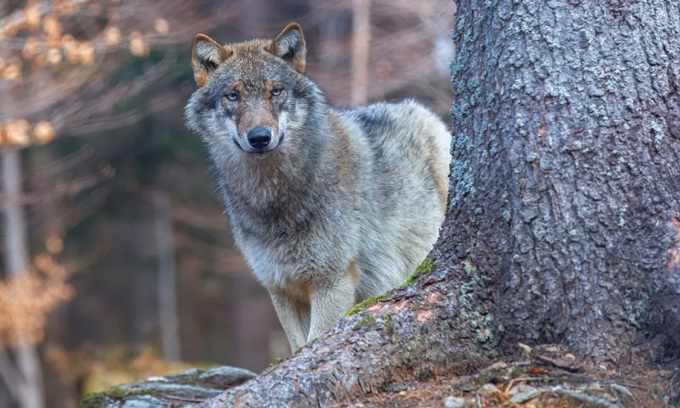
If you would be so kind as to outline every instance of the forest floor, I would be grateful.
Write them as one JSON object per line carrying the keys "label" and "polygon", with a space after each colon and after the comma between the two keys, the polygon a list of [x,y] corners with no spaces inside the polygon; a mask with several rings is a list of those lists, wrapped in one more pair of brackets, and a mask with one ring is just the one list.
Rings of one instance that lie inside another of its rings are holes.
{"label": "forest floor", "polygon": [[500,361],[474,375],[463,377],[437,377],[424,382],[415,380],[392,386],[389,391],[375,395],[359,403],[341,404],[336,407],[371,407],[426,408],[434,407],[461,408],[517,407],[528,408],[550,407],[571,408],[581,407],[628,408],[680,407],[680,370],[658,370],[632,374],[623,374],[600,369],[588,369],[568,370],[543,361],[504,362]]}

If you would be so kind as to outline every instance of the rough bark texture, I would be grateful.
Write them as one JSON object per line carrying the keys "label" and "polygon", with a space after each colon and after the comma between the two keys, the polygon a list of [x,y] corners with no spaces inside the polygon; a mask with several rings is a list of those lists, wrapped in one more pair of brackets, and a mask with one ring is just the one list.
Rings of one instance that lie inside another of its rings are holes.
{"label": "rough bark texture", "polygon": [[458,24],[453,33],[458,53],[451,70],[456,95],[453,106],[453,154],[450,205],[441,238],[432,254],[436,266],[409,286],[397,290],[340,322],[325,336],[255,378],[201,405],[212,408],[232,406],[322,406],[383,390],[406,378],[425,379],[439,373],[463,374],[517,349],[517,343],[560,343],[588,362],[621,368],[679,360],[680,339],[680,116],[678,90],[680,83],[680,6],[676,0],[621,1],[535,0],[466,0],[458,2]]}
{"label": "rough bark texture", "polygon": [[454,125],[451,208],[442,234],[449,240],[437,248],[438,261],[450,264],[463,261],[477,269],[481,280],[489,282],[497,300],[493,313],[486,316],[492,333],[500,333],[506,349],[518,341],[562,343],[592,361],[626,365],[635,362],[677,361],[680,350],[680,265],[678,253],[680,226],[680,3],[673,0],[624,1],[468,1],[458,2],[458,25],[455,32],[458,53],[453,65],[452,79],[456,96],[452,110]]}

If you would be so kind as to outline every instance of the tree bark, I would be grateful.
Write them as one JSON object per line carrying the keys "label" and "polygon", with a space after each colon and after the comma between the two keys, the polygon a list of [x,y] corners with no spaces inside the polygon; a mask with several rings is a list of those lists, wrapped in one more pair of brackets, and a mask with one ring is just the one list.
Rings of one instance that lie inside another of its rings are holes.
{"label": "tree bark", "polygon": [[668,359],[677,361],[680,351],[680,265],[677,259],[680,212],[680,26],[680,4],[672,0],[580,2],[581,1],[499,1],[483,6],[474,1],[459,2],[459,22],[455,35],[458,53],[452,68],[452,79],[456,96],[452,110],[454,121],[451,206],[443,231],[449,242],[436,250],[439,263],[465,262],[475,267],[495,297],[490,328],[496,340],[502,334],[502,348],[507,349],[518,341],[537,343],[562,343],[595,363],[609,362],[615,366]]}
{"label": "tree bark", "polygon": [[623,370],[680,360],[680,27],[680,5],[674,0],[580,2],[575,0],[476,1],[458,1],[458,23],[454,31],[457,55],[451,69],[455,96],[453,107],[453,151],[449,208],[440,239],[431,255],[435,267],[419,279],[341,321],[328,334],[256,378],[202,405],[206,407],[247,406],[326,406],[388,389],[389,385],[410,378],[425,379],[437,374],[463,374],[487,364],[496,357],[516,353],[518,340],[527,344],[558,343],[575,352],[584,362]]}

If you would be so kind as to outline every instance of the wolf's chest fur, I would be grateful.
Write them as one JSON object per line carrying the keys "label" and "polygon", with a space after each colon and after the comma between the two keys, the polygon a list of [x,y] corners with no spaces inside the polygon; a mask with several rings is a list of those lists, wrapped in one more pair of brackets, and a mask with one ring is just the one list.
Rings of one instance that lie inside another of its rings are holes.
{"label": "wolf's chest fur", "polygon": [[[340,150],[340,146],[346,148],[352,143],[348,140],[333,140],[324,145],[313,162],[304,167],[305,173],[290,175],[285,159],[280,162],[281,169],[264,169],[261,176],[264,180],[254,189],[252,185],[245,189],[224,179],[223,194],[237,243],[259,280],[268,288],[286,287],[290,290],[298,290],[293,286],[314,280],[319,270],[329,271],[349,262],[361,238],[358,233],[362,215],[360,202],[367,198],[365,192],[360,191],[361,182],[358,178],[362,166],[356,153],[351,153],[351,149]],[[255,167],[265,164],[255,161],[249,164]]]}

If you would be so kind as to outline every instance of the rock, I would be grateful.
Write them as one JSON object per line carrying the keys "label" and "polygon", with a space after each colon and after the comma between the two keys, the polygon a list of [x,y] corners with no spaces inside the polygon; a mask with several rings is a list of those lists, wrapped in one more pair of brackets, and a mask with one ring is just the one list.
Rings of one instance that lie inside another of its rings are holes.
{"label": "rock", "polygon": [[633,397],[633,395],[626,387],[616,384],[612,384],[610,385],[611,389],[612,389],[618,392],[626,395],[630,397]]}
{"label": "rock", "polygon": [[450,396],[444,400],[444,408],[463,408],[467,406],[467,401],[464,399],[451,396]]}
{"label": "rock", "polygon": [[152,377],[146,380],[124,385],[102,393],[92,394],[85,397],[80,406],[82,408],[142,408],[186,406],[192,404],[197,404],[209,398],[216,396],[226,389],[242,383],[257,375],[253,372],[243,369],[225,366],[208,370],[192,369],[183,373],[162,377]]}
{"label": "rock", "polygon": [[487,383],[479,389],[477,393],[482,396],[486,397],[490,397],[500,392],[496,386],[490,383]]}
{"label": "rock", "polygon": [[591,392],[594,391],[600,392],[604,391],[604,388],[598,383],[594,383],[590,384],[586,384],[582,387],[582,391],[586,391],[587,390]]}
{"label": "rock", "polygon": [[512,396],[510,401],[513,403],[520,404],[535,398],[538,396],[538,389],[534,387],[526,385],[520,385],[513,387],[508,393]]}

